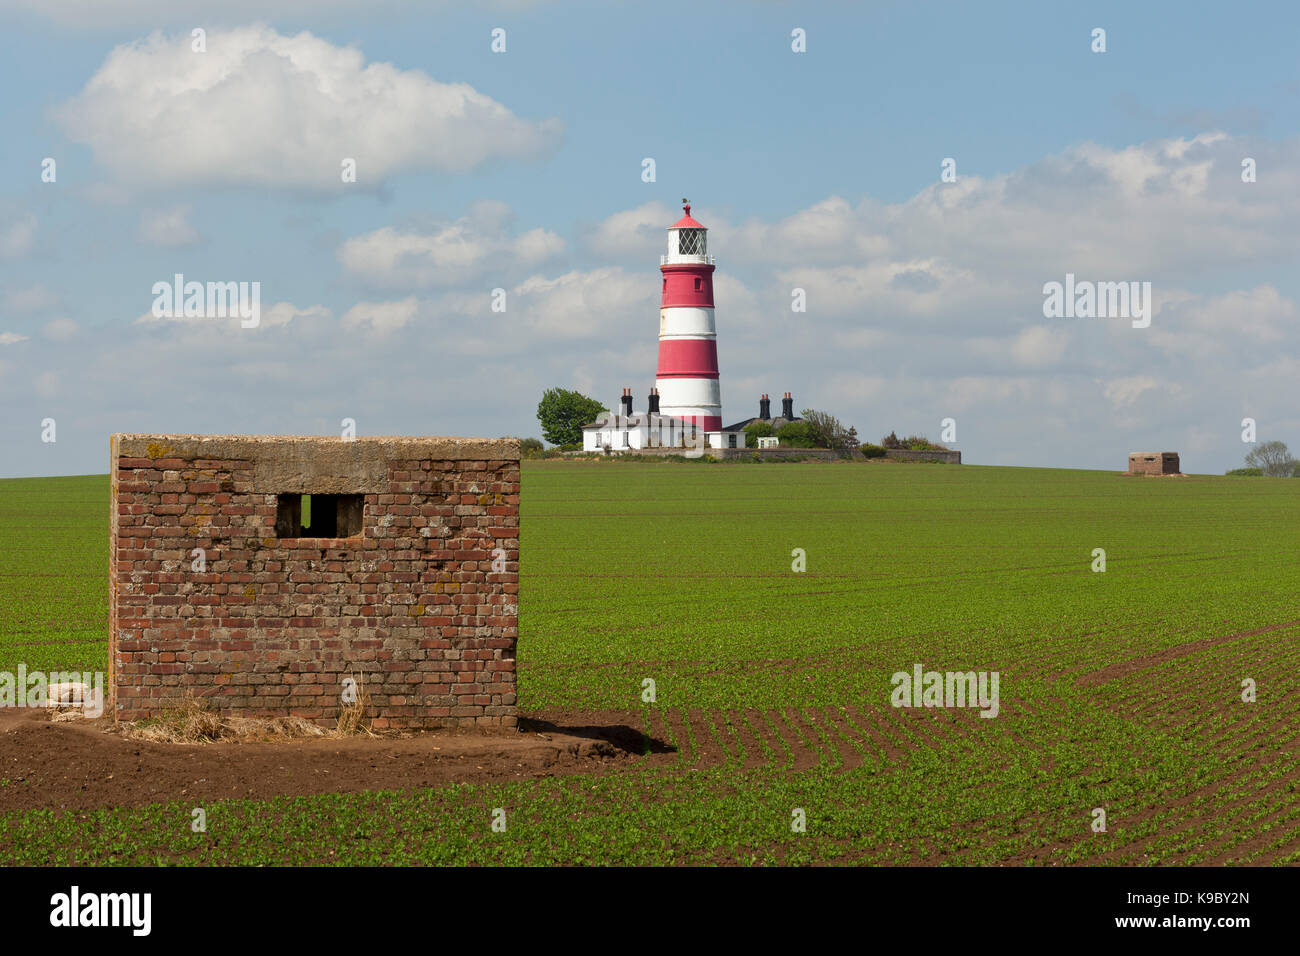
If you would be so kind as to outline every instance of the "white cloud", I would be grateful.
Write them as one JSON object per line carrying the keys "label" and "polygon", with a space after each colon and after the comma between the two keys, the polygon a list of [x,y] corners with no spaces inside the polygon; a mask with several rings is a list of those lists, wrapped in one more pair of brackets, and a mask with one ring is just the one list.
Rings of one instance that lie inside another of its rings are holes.
{"label": "white cloud", "polygon": [[58,109],[57,116],[69,138],[85,144],[122,179],[144,184],[241,184],[342,190],[341,163],[346,158],[356,159],[358,185],[373,187],[398,172],[418,169],[461,173],[493,158],[533,158],[551,148],[559,133],[557,121],[529,122],[467,84],[438,82],[419,70],[403,70],[382,61],[367,64],[360,50],[336,45],[305,32],[285,37],[266,25],[208,30],[205,53],[192,52],[189,31],[169,37],[157,32],[140,41],[116,47],[79,94]]}
{"label": "white cloud", "polygon": [[[258,326],[245,330],[251,332],[257,328],[280,327],[288,325],[296,319],[323,320],[332,316],[331,310],[321,304],[300,308],[291,303],[281,301],[260,309]],[[245,319],[238,313],[226,316],[185,316],[181,310],[169,315],[157,316],[151,311],[138,316],[132,323],[138,325],[163,324],[195,328],[202,326],[239,326]]]}
{"label": "white cloud", "polygon": [[667,227],[682,215],[659,200],[653,200],[632,209],[617,212],[603,220],[588,232],[587,245],[596,253],[608,258],[642,258],[666,252]]}
{"label": "white cloud", "polygon": [[1258,356],[1262,350],[1275,349],[1289,341],[1293,347],[1300,346],[1300,308],[1271,285],[1263,285],[1247,290],[1236,290],[1215,296],[1182,296],[1158,313],[1150,330],[1153,345],[1180,361],[1197,364],[1201,368],[1226,362],[1239,366]]}
{"label": "white cloud", "polygon": [[[509,300],[511,309],[518,308],[529,330],[553,339],[589,337],[595,342],[617,346],[624,341],[644,342],[657,337],[658,284],[653,274],[630,274],[619,268],[603,268],[587,272],[572,271],[553,278],[534,276],[523,281],[512,292]],[[646,322],[636,323],[636,316],[646,316]],[[626,316],[632,321],[621,321]]]}
{"label": "white cloud", "polygon": [[350,271],[381,287],[420,288],[458,284],[487,273],[500,279],[519,271],[533,268],[562,252],[565,242],[557,234],[538,227],[516,236],[509,233],[510,211],[505,203],[485,202],[476,204],[468,215],[425,232],[385,227],[347,240],[339,250],[339,261]]}
{"label": "white cloud", "polygon": [[52,320],[46,324],[43,330],[47,337],[55,341],[69,341],[76,337],[81,328],[77,322],[65,317]]}
{"label": "white cloud", "polygon": [[60,379],[58,375],[50,370],[36,376],[33,382],[33,387],[36,394],[43,398],[53,398],[59,394]]}
{"label": "white cloud", "polygon": [[1059,329],[1033,325],[1017,335],[1010,346],[1010,353],[1017,362],[1024,366],[1039,367],[1055,364],[1060,360],[1069,344],[1070,337],[1068,333]]}
{"label": "white cloud", "polygon": [[190,208],[186,206],[177,206],[170,209],[147,211],[142,215],[139,233],[141,240],[149,244],[166,247],[178,247],[196,244],[202,240],[202,235],[189,223]]}
{"label": "white cloud", "polygon": [[416,297],[412,296],[399,301],[358,303],[346,311],[340,320],[344,328],[355,329],[370,329],[381,334],[391,332],[404,327],[417,315],[420,309],[420,302]]}
{"label": "white cloud", "polygon": [[332,315],[331,310],[321,305],[315,305],[304,308],[299,308],[288,302],[278,302],[263,310],[260,319],[260,327],[279,327],[286,326],[295,321],[306,320],[315,322],[328,320]]}
{"label": "white cloud", "polygon": [[51,307],[58,302],[58,296],[46,286],[39,284],[18,288],[7,288],[4,294],[3,307],[6,311],[21,312],[37,312]]}
{"label": "white cloud", "polygon": [[[1300,139],[1271,144],[1209,133],[1182,139],[1157,139],[1116,150],[1085,142],[1006,174],[988,177],[963,176],[955,183],[935,183],[902,203],[886,204],[867,197],[854,204],[834,194],[777,222],[748,221],[737,224],[703,206],[692,211],[710,230],[710,252],[718,257],[720,271],[775,268],[779,283],[807,287],[810,314],[931,316],[968,326],[974,322],[1003,331],[1041,315],[1042,285],[1072,272],[1081,281],[1152,281],[1157,303],[1167,304],[1167,287],[1226,268],[1293,264],[1300,218]],[[664,250],[663,230],[676,216],[665,205],[649,203],[608,216],[593,232],[593,245],[612,254],[646,256]],[[1240,182],[1240,159],[1251,154],[1271,175],[1249,185]]]}
{"label": "white cloud", "polygon": [[28,337],[11,332],[0,333],[0,346],[5,346],[15,344],[19,342],[27,340]]}
{"label": "white cloud", "polygon": [[1117,410],[1135,404],[1144,393],[1160,388],[1163,384],[1150,376],[1142,375],[1137,375],[1103,382],[1103,393],[1105,397]]}
{"label": "white cloud", "polygon": [[29,214],[14,221],[7,223],[0,223],[0,258],[15,258],[26,254],[33,246],[38,224],[35,216]]}

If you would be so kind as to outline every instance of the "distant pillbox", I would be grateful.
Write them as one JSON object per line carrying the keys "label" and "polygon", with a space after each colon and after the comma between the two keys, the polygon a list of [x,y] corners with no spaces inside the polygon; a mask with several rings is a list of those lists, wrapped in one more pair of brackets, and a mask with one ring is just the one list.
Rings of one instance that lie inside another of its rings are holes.
{"label": "distant pillbox", "polygon": [[118,434],[111,437],[109,705],[119,720],[153,716],[191,693],[225,716],[299,716],[324,725],[335,721],[350,692],[368,695],[366,715],[377,728],[511,727],[515,725],[520,472],[518,440],[466,438],[356,438]]}
{"label": "distant pillbox", "polygon": [[1128,473],[1133,474],[1164,475],[1173,475],[1180,474],[1180,461],[1178,453],[1169,452],[1159,453],[1131,453],[1128,457]]}

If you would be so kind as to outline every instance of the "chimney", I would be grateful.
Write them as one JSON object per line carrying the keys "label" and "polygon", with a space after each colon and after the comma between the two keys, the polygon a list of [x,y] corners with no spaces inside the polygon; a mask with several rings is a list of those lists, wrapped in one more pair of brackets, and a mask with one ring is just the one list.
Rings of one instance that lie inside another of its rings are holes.
{"label": "chimney", "polygon": [[771,418],[770,411],[770,400],[767,394],[760,395],[760,403],[759,418],[763,420],[768,420]]}
{"label": "chimney", "polygon": [[649,394],[648,401],[648,412],[654,414],[659,414],[659,394],[657,388],[652,387]]}
{"label": "chimney", "polygon": [[793,420],[795,416],[793,409],[793,400],[791,392],[785,392],[782,403],[782,416],[788,420]]}
{"label": "chimney", "polygon": [[630,388],[624,388],[621,400],[623,408],[623,415],[629,419],[632,415],[632,410],[633,400]]}

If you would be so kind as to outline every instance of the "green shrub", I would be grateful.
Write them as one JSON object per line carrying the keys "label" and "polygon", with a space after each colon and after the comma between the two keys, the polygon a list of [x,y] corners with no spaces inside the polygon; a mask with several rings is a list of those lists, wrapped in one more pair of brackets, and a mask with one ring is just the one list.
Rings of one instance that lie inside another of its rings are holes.
{"label": "green shrub", "polygon": [[861,446],[861,451],[866,458],[878,458],[883,457],[886,453],[886,448],[872,443],[866,443]]}
{"label": "green shrub", "polygon": [[520,446],[521,456],[527,459],[538,458],[542,457],[544,447],[542,441],[536,438],[529,437],[520,440]]}
{"label": "green shrub", "polygon": [[949,450],[944,446],[930,441],[924,436],[911,435],[901,441],[901,446],[908,449],[922,451],[944,451]]}
{"label": "green shrub", "polygon": [[798,448],[809,448],[814,447],[813,439],[809,432],[809,427],[805,421],[787,422],[777,431],[777,435],[782,445]]}
{"label": "green shrub", "polygon": [[1227,476],[1246,477],[1262,477],[1263,473],[1262,469],[1257,467],[1249,467],[1230,470],[1225,473]]}

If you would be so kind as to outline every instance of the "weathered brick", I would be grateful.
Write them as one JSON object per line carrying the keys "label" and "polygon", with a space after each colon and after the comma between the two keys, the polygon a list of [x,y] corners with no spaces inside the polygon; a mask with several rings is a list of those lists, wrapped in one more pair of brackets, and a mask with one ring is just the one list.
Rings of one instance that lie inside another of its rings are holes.
{"label": "weathered brick", "polygon": [[[514,727],[519,542],[517,446],[511,440],[358,439],[342,450],[340,440],[173,436],[113,436],[116,473],[110,537],[110,699],[120,720],[148,717],[186,693],[210,697],[216,709],[247,715],[293,714],[328,725],[337,720],[346,677],[364,685],[375,726],[411,729],[465,726]],[[350,539],[276,537],[278,494],[363,494],[362,532]],[[506,572],[490,571],[496,547],[506,551]],[[206,570],[192,568],[193,548],[205,549]],[[150,458],[160,448],[168,458]]]}

